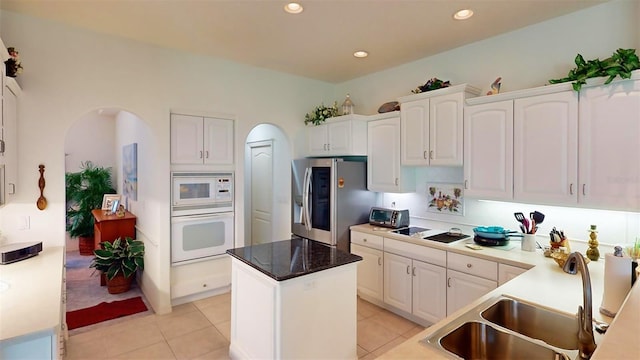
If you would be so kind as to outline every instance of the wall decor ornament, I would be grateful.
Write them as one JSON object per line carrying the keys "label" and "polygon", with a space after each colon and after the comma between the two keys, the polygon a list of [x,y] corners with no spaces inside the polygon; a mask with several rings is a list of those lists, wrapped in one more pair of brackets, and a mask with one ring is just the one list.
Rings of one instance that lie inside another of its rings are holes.
{"label": "wall decor ornament", "polygon": [[9,54],[10,58],[5,61],[6,76],[12,77],[16,77],[17,75],[22,73],[23,69],[21,62],[19,58],[19,52],[13,47],[8,47],[7,50]]}
{"label": "wall decor ornament", "polygon": [[429,79],[425,84],[417,87],[417,88],[411,91],[416,94],[433,90],[436,90],[442,88],[448,87],[451,85],[449,81],[443,81],[439,79],[434,77],[434,78]]}
{"label": "wall decor ornament", "polygon": [[435,213],[459,215],[464,215],[464,209],[463,186],[462,184],[427,184],[427,197],[428,203],[427,212]]}

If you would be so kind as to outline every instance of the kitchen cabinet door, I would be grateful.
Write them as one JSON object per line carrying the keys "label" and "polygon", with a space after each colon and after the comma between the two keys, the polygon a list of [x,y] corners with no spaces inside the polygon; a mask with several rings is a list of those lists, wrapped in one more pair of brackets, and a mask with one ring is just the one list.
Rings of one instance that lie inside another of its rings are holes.
{"label": "kitchen cabinet door", "polygon": [[408,258],[385,252],[384,257],[384,302],[398,309],[411,313],[412,307],[412,276],[411,274],[412,260]]}
{"label": "kitchen cabinet door", "polygon": [[579,112],[579,175],[578,200],[581,205],[597,208],[601,208],[634,211],[640,211],[640,140],[640,80],[625,80],[606,85],[583,89],[580,93]]}
{"label": "kitchen cabinet door", "polygon": [[175,114],[171,114],[171,162],[175,164],[203,164],[204,158],[204,139],[203,118],[201,117],[183,115]]}
{"label": "kitchen cabinet door", "polygon": [[[18,182],[18,136],[17,132],[18,124],[18,114],[17,110],[18,100],[21,90],[14,78],[7,78],[5,86],[2,90],[3,91],[2,108],[2,137],[4,141],[5,148],[0,160],[0,164],[4,164],[5,188],[0,190],[4,190],[4,194],[0,195],[0,200],[4,200],[4,202],[11,202],[16,194],[16,189]],[[0,201],[1,206],[3,201]]]}
{"label": "kitchen cabinet door", "polygon": [[369,191],[386,192],[408,192],[415,191],[415,175],[411,169],[405,169],[401,167],[400,156],[400,116],[377,120],[368,121],[367,142],[367,153],[368,157],[367,170],[367,187]]}
{"label": "kitchen cabinet door", "polygon": [[308,156],[320,156],[327,155],[328,150],[327,146],[329,141],[328,138],[328,125],[324,124],[325,125],[312,126],[308,126],[306,130],[307,132]]}
{"label": "kitchen cabinet door", "polygon": [[351,253],[361,256],[364,259],[358,263],[357,282],[358,294],[364,297],[369,301],[373,300],[381,303],[383,300],[383,251],[351,243]]}
{"label": "kitchen cabinet door", "polygon": [[429,165],[429,108],[430,100],[428,99],[407,102],[402,104],[400,128],[401,128],[401,164],[411,166],[422,166]]}
{"label": "kitchen cabinet door", "polygon": [[447,277],[446,268],[426,263],[421,261],[413,260],[413,266],[412,270],[413,280],[412,289],[413,293],[412,300],[412,313],[417,316],[430,322],[434,323],[446,317],[446,275]]}
{"label": "kitchen cabinet door", "polygon": [[429,112],[429,164],[432,166],[463,166],[463,117],[464,93],[460,92],[441,96],[437,96],[430,99]]}
{"label": "kitchen cabinet door", "polygon": [[497,287],[497,282],[453,270],[447,270],[447,315],[449,315],[479,298]]}
{"label": "kitchen cabinet door", "polygon": [[576,204],[577,199],[578,127],[578,97],[576,92],[574,90],[522,98],[514,100],[514,130],[513,151],[514,201],[529,202],[559,204]]}
{"label": "kitchen cabinet door", "polygon": [[226,119],[212,118],[205,117],[203,120],[204,136],[203,142],[204,156],[203,160],[205,164],[233,164],[234,125],[233,120]]}
{"label": "kitchen cabinet door", "polygon": [[513,196],[513,103],[511,99],[505,101],[469,106],[464,109],[464,160],[465,196],[484,199],[503,200],[510,200]]}

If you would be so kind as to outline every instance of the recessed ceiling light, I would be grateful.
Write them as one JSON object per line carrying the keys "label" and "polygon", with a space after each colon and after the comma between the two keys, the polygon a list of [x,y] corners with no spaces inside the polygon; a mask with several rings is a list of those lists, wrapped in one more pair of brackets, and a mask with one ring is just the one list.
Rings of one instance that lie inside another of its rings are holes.
{"label": "recessed ceiling light", "polygon": [[463,9],[458,11],[453,15],[454,19],[459,20],[465,20],[473,16],[473,11],[469,9]]}
{"label": "recessed ceiling light", "polygon": [[354,52],[353,56],[359,58],[364,58],[368,56],[368,52],[363,50],[358,51]]}
{"label": "recessed ceiling light", "polygon": [[294,2],[291,2],[284,6],[284,10],[288,13],[294,14],[298,14],[302,12],[303,11],[303,7],[298,3]]}

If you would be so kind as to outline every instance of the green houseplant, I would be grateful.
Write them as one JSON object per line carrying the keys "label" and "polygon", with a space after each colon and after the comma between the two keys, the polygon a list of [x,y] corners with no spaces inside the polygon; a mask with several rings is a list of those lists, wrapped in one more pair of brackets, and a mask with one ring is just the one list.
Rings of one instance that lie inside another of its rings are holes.
{"label": "green houseplant", "polygon": [[100,243],[101,249],[93,250],[94,256],[89,268],[94,268],[102,273],[106,276],[108,289],[109,293],[114,294],[128,291],[132,280],[136,271],[144,269],[144,257],[145,249],[144,242],[127,237],[124,240],[120,237],[112,242],[104,242]]}
{"label": "green houseplant", "polygon": [[70,172],[65,174],[66,194],[67,211],[66,216],[67,221],[66,228],[70,236],[79,238],[80,250],[80,255],[92,255],[94,239],[94,221],[91,210],[101,208],[104,194],[111,194],[116,193],[112,183],[112,173],[111,168],[107,168],[96,166],[90,161],[86,161],[81,164],[81,171],[77,172]]}

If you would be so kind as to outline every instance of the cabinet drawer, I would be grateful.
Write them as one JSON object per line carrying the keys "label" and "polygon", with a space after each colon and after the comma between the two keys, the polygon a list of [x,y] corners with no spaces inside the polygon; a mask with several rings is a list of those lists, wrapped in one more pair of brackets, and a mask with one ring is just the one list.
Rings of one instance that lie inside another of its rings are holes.
{"label": "cabinet drawer", "polygon": [[351,241],[352,243],[375,249],[383,250],[383,239],[381,236],[364,233],[355,231],[351,231]]}
{"label": "cabinet drawer", "polygon": [[450,269],[496,281],[497,279],[498,265],[496,262],[459,254],[455,253],[449,252],[447,258],[447,268]]}
{"label": "cabinet drawer", "polygon": [[446,251],[441,250],[397,240],[386,238],[384,240],[384,251],[411,258],[412,259],[418,260],[435,265],[446,267]]}

